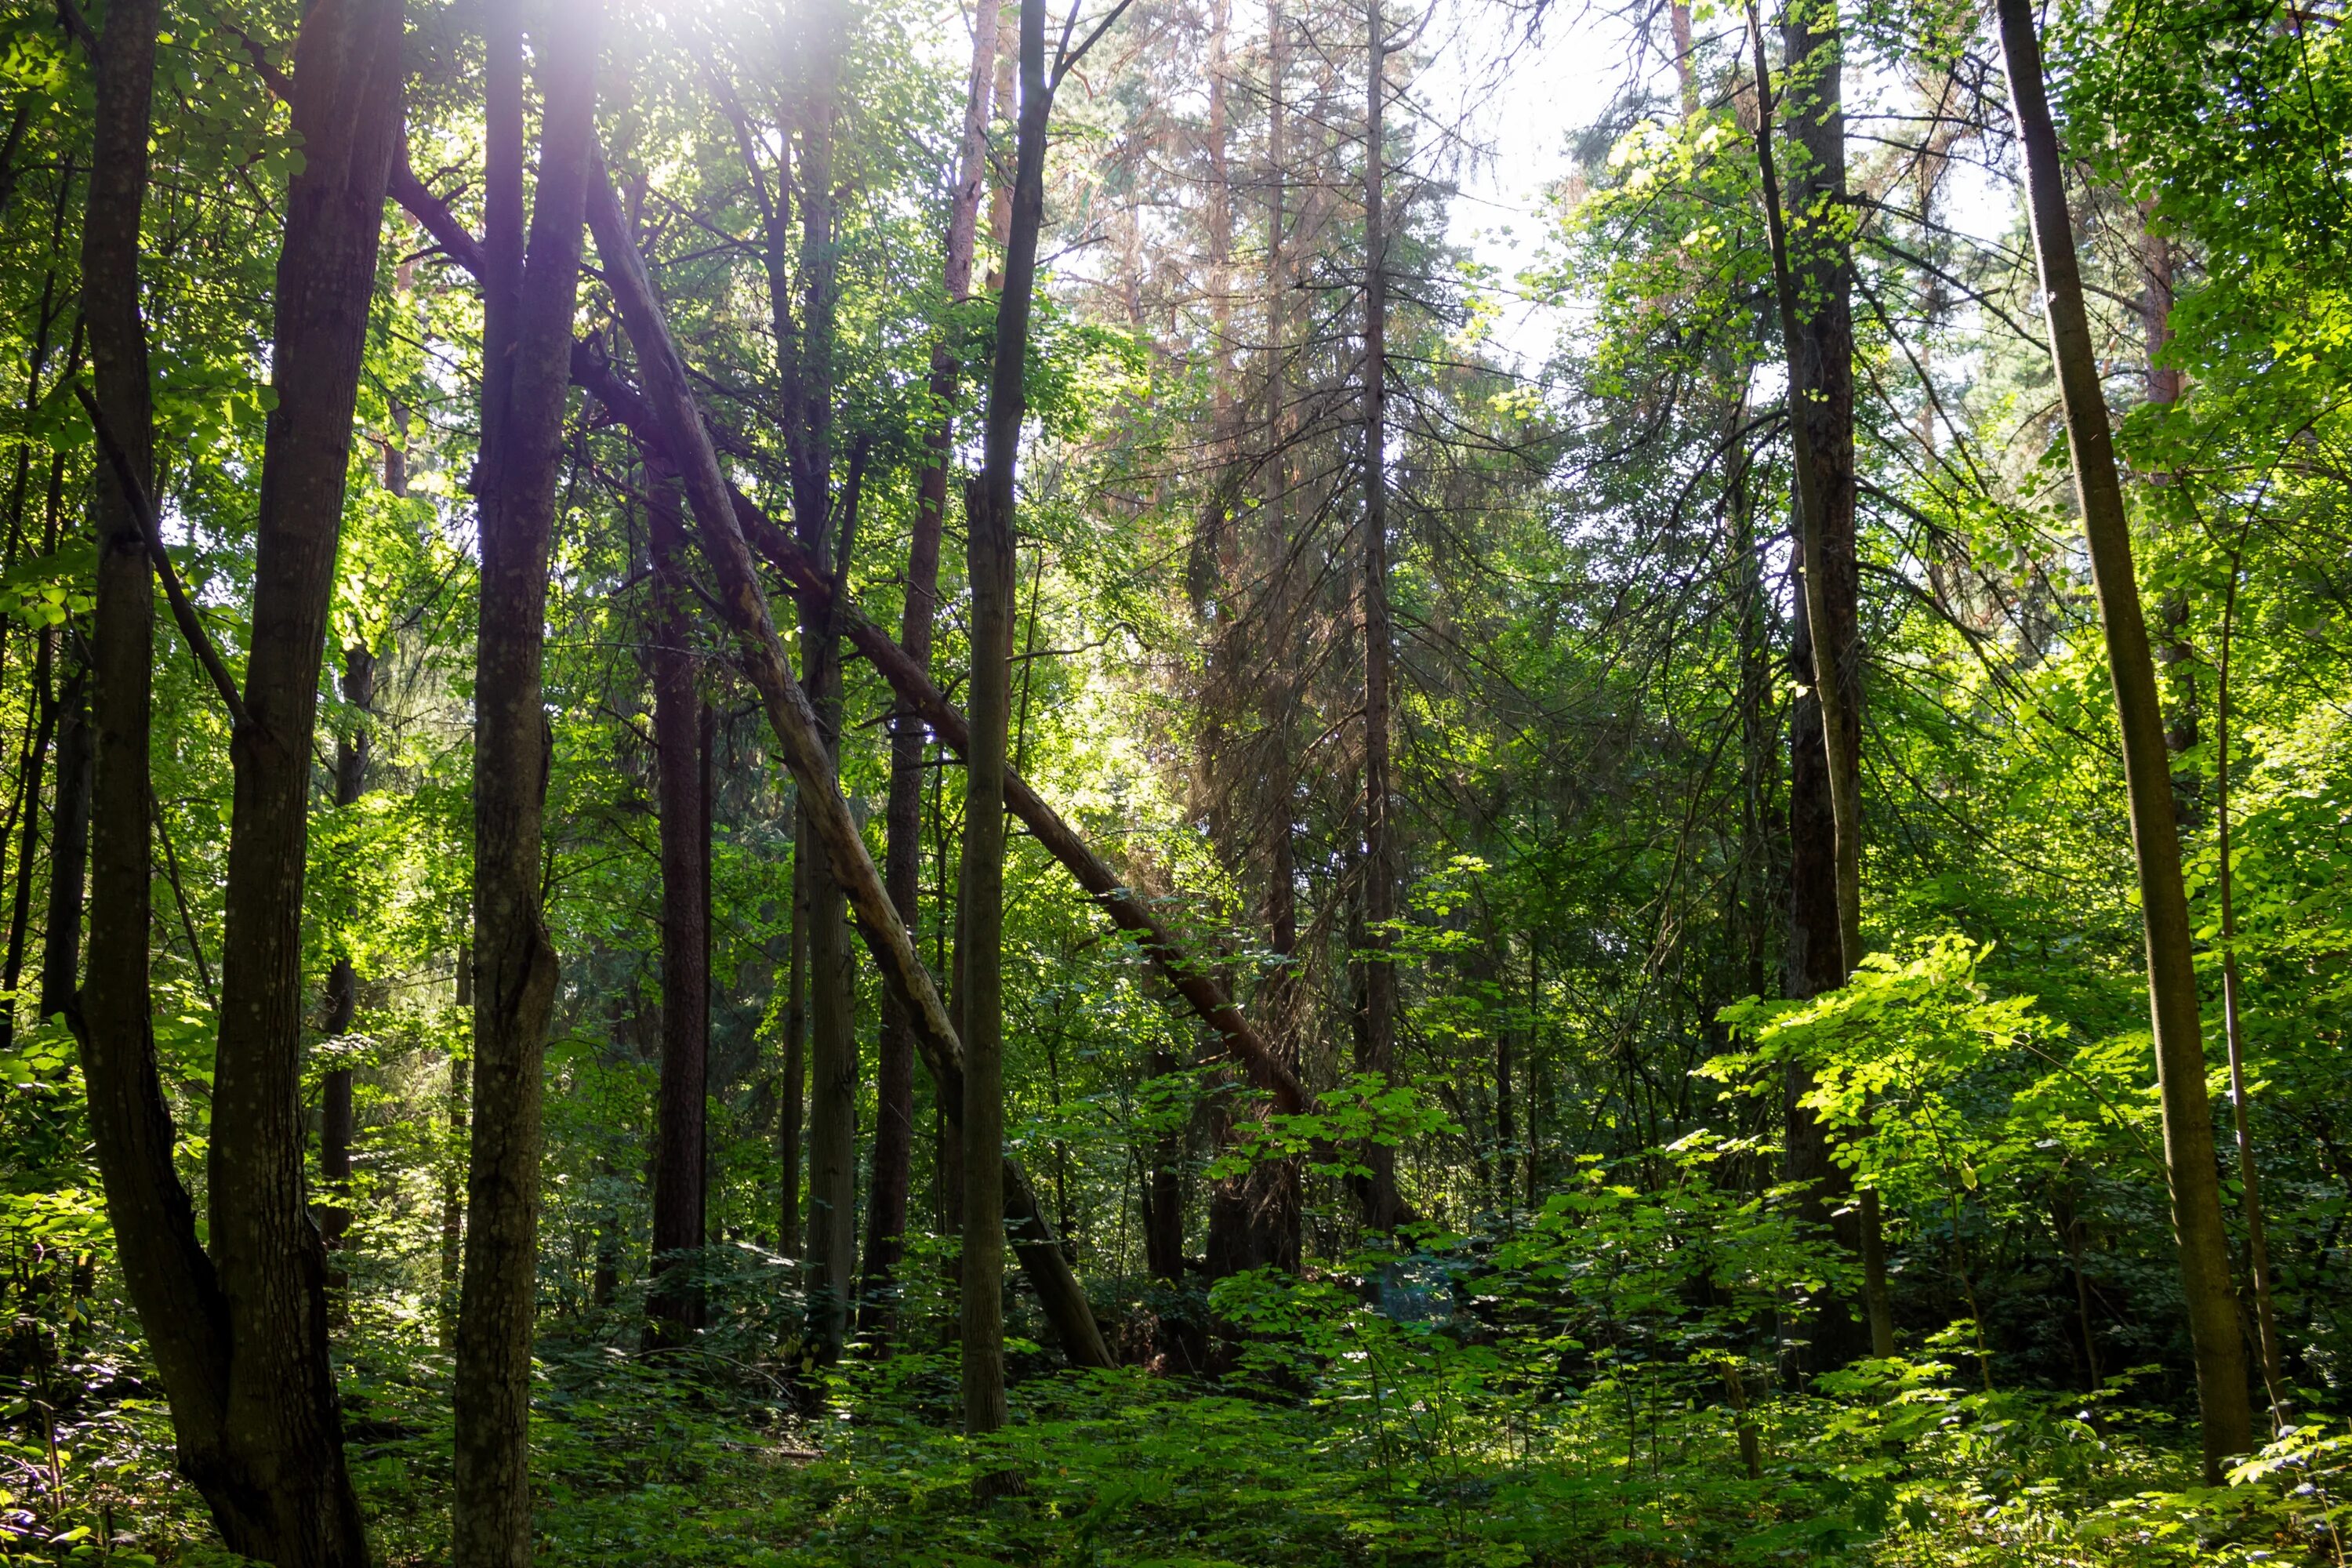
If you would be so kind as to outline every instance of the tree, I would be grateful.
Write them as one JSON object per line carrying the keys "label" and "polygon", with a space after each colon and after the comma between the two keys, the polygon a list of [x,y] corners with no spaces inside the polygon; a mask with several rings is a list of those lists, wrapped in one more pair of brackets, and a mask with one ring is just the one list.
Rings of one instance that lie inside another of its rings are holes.
{"label": "tree", "polygon": [[229,842],[221,1020],[215,1047],[208,1253],[171,1162],[173,1129],[157,1075],[146,978],[151,561],[163,561],[152,487],[152,400],[137,287],[157,9],[134,4],[113,10],[97,53],[99,114],[82,271],[99,394],[87,402],[113,473],[96,510],[102,549],[95,706],[100,743],[90,970],[79,1026],[100,1163],[131,1285],[172,1397],[180,1462],[233,1549],[280,1564],[363,1564],[367,1543],[342,1458],[341,1414],[328,1357],[324,1258],[302,1195],[300,925],[312,726],[385,184],[400,125],[400,7],[387,0],[359,0],[321,9],[304,29],[289,92],[307,157],[288,190],[270,363],[277,404],[268,428],[257,512],[251,646],[241,699],[164,566],[175,609],[231,713],[236,789]]}
{"label": "tree", "polygon": [[2028,204],[2081,513],[2099,603],[2121,733],[2143,928],[2174,1227],[2195,1354],[2206,1482],[2216,1485],[2225,1460],[2252,1447],[2252,1416],[2220,1202],[2198,990],[2160,704],[2078,259],[2032,12],[2022,0],[2000,0],[1997,12],[2004,62],[2025,162]]}
{"label": "tree", "polygon": [[485,367],[477,493],[482,554],[476,653],[473,1092],[462,1288],[455,1343],[456,1494],[452,1546],[458,1568],[519,1568],[532,1558],[528,1435],[536,1282],[543,1051],[559,970],[541,910],[542,814],[552,746],[541,704],[546,599],[586,189],[593,150],[596,10],[583,7],[539,39],[538,65],[543,104],[538,180],[526,250],[523,208],[522,29],[519,6],[505,4],[490,11],[485,103],[488,130],[483,256]]}

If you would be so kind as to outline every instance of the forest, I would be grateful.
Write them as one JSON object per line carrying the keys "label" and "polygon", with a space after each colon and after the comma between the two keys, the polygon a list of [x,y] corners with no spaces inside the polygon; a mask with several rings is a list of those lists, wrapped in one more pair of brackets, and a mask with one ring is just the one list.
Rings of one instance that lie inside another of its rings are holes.
{"label": "forest", "polygon": [[0,1563],[370,1568],[680,1565],[2097,1568],[2352,1563],[2352,57],[2344,0],[5,0],[0,9]]}

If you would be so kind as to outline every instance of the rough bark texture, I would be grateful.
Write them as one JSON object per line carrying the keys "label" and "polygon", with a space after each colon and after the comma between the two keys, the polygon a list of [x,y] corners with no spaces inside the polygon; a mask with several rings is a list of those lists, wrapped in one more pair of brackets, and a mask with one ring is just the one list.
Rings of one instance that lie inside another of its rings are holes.
{"label": "rough bark texture", "polygon": [[566,364],[582,247],[582,210],[592,157],[596,5],[576,5],[539,46],[545,108],[529,247],[523,248],[520,44],[513,10],[493,7],[489,49],[483,440],[476,480],[482,556],[476,669],[473,1092],[463,1274],[456,1344],[453,1558],[458,1568],[525,1568],[532,1557],[527,1433],[534,1306],[544,1033],[559,973],[541,909],[541,818],[551,746],[541,706],[544,609],[568,377]]}
{"label": "rough bark texture", "polygon": [[145,933],[152,793],[147,777],[151,549],[139,518],[153,477],[144,349],[137,302],[138,236],[156,20],[152,5],[118,5],[100,52],[97,148],[83,267],[100,412],[125,459],[125,484],[100,486],[98,870],[84,1039],[94,1131],[129,1281],[172,1403],[182,1462],[232,1550],[280,1564],[364,1564],[366,1543],[342,1461],[341,1419],[328,1353],[323,1251],[303,1200],[299,941],[312,721],[384,191],[400,121],[400,9],[394,0],[321,0],[304,26],[289,95],[306,163],[288,190],[271,363],[278,401],[268,426],[257,519],[257,570],[246,686],[231,745],[235,774],[209,1178],[211,1258],[197,1247],[189,1203],[170,1164],[171,1123],[156,1079],[147,994]]}
{"label": "rough bark texture", "polygon": [[[650,416],[659,440],[681,471],[699,544],[718,580],[717,604],[735,636],[742,668],[754,686],[807,808],[812,831],[825,840],[828,866],[884,978],[916,1026],[916,1042],[943,1106],[961,1108],[962,1086],[961,1048],[932,979],[917,957],[838,787],[813,711],[789,668],[712,441],[687,384],[687,374],[608,179],[593,186],[588,216],[609,282],[646,382],[646,395],[635,403]],[[1043,1310],[1076,1365],[1108,1365],[1109,1352],[1086,1298],[1017,1163],[1005,1159],[1003,1217]]]}
{"label": "rough bark texture", "polygon": [[691,588],[686,567],[687,541],[674,478],[654,473],[649,485],[655,604],[651,636],[662,887],[662,975],[661,1053],[656,1108],[651,1244],[656,1278],[647,1306],[665,1338],[702,1326],[703,1304],[699,1289],[672,1278],[692,1270],[693,1257],[705,1244],[706,1084],[709,1038],[708,913],[709,870],[699,751],[702,709],[690,640]]}
{"label": "rough bark texture", "polygon": [[806,985],[808,919],[809,833],[805,816],[796,809],[786,1006],[781,1078],[778,1140],[781,1173],[779,1250],[783,1256],[799,1259],[803,1247],[802,1184],[804,1154],[806,1053]]}
{"label": "rough bark texture", "polygon": [[2024,154],[2031,218],[2074,475],[2116,693],[2143,918],[2172,1212],[2195,1357],[2206,1480],[2215,1485],[2226,1460],[2252,1447],[2252,1411],[2221,1214],[2196,975],[2156,674],[2138,589],[2095,342],[2092,338],[2032,10],[2024,0],[1998,0],[1997,11],[2007,73]]}

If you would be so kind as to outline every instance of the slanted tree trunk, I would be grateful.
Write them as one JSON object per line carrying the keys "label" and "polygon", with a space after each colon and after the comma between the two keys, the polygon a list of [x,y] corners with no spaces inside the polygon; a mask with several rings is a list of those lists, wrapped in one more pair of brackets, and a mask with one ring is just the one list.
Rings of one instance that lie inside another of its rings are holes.
{"label": "slanted tree trunk", "polygon": [[[901,1007],[886,999],[879,1030],[877,1073],[877,1118],[872,1146],[860,1327],[870,1340],[886,1335],[896,1318],[896,1273],[902,1253],[911,1178],[913,1131],[913,1031]],[[926,437],[928,458],[918,482],[917,510],[909,549],[899,644],[910,658],[928,670],[937,603],[940,552],[953,444],[953,407],[963,369],[945,335],[933,343],[929,392],[936,406],[936,422]],[[973,17],[973,48],[958,171],[946,238],[945,290],[951,302],[969,297],[980,205],[988,191],[987,138],[1000,14],[998,0],[978,0]],[[900,698],[890,717],[892,766],[886,811],[885,887],[910,934],[919,931],[925,726],[910,704]]]}
{"label": "slanted tree trunk", "polygon": [[400,123],[400,7],[392,0],[321,0],[303,27],[291,89],[294,128],[307,156],[288,191],[270,371],[278,399],[268,426],[256,524],[257,552],[246,687],[236,710],[224,973],[209,1163],[210,1258],[197,1243],[191,1205],[171,1163],[173,1129],[155,1068],[147,975],[151,609],[152,430],[137,268],[157,8],[129,0],[110,9],[99,53],[94,165],[82,266],[100,417],[123,468],[98,489],[99,603],[93,617],[99,754],[90,973],[79,1022],[93,1133],[128,1282],[171,1403],[181,1468],[205,1499],[230,1549],[278,1564],[363,1565],[367,1545],[342,1460],[341,1415],[328,1352],[323,1255],[303,1201],[299,934],[316,692],[386,182]]}
{"label": "slanted tree trunk", "polygon": [[535,1304],[544,1037],[559,972],[541,914],[541,820],[552,747],[542,709],[543,626],[586,185],[592,161],[598,6],[571,5],[536,48],[544,103],[537,191],[524,247],[521,47],[519,7],[510,1],[490,7],[488,69],[483,434],[477,485],[482,554],[476,667],[473,1091],[463,1277],[455,1352],[456,1455],[452,1553],[457,1568],[526,1568],[532,1555],[527,1425]]}
{"label": "slanted tree trunk", "polygon": [[[671,459],[679,464],[701,549],[718,578],[718,603],[734,635],[743,671],[754,685],[808,811],[811,832],[824,838],[829,872],[842,889],[882,976],[916,1025],[916,1043],[944,1106],[962,1106],[962,1048],[937,990],[889,900],[831,767],[814,711],[790,671],[715,447],[687,384],[687,373],[608,179],[592,189],[589,215],[606,277],[648,385],[639,412],[654,425]],[[1002,1218],[1044,1310],[1074,1365],[1108,1366],[1110,1355],[1088,1302],[1017,1163],[1003,1157]]]}
{"label": "slanted tree trunk", "polygon": [[2032,9],[2025,0],[1998,0],[1997,14],[2011,99],[2024,154],[2031,219],[2086,542],[2105,631],[2119,721],[2142,911],[2172,1212],[2196,1363],[2206,1482],[2218,1485],[2224,1461],[2252,1447],[2252,1411],[2221,1215],[2198,988],[2156,674],[2142,608],[2097,356],[2089,326],[2054,125],[2049,108]]}
{"label": "slanted tree trunk", "polygon": [[[1230,1056],[1270,1089],[1276,1109],[1289,1114],[1311,1111],[1316,1101],[1238,1008],[1214,972],[1199,963],[1075,830],[1011,769],[1007,773],[1007,806],[1118,927],[1133,936],[1172,989],[1215,1032]],[[718,482],[722,500],[733,510],[729,524],[772,562],[796,595],[838,605],[838,627],[903,699],[914,703],[946,747],[961,755],[971,742],[966,718],[881,629],[837,597],[833,580],[797,542],[721,477]],[[573,374],[647,447],[675,451],[667,420],[646,395],[626,385],[585,346],[577,346],[573,361]],[[1368,1215],[1374,1202],[1370,1182],[1350,1177],[1349,1188]],[[698,425],[695,437],[709,445],[714,437]],[[1412,1212],[1401,1205],[1397,1217],[1409,1222]],[[1328,1148],[1317,1151],[1318,1160],[1331,1156]]]}
{"label": "slanted tree trunk", "polygon": [[656,1342],[672,1341],[702,1325],[704,1306],[698,1287],[678,1281],[694,1271],[694,1255],[704,1246],[705,1106],[709,1031],[708,937],[708,840],[698,752],[703,710],[691,646],[691,587],[686,569],[687,541],[674,478],[657,473],[648,476],[655,598],[651,632],[662,887],[662,1013],[653,1188],[652,1241],[654,1280],[647,1309],[656,1322]]}
{"label": "slanted tree trunk", "polygon": [[[1384,116],[1386,42],[1381,0],[1373,0],[1370,11],[1364,199],[1366,244],[1362,384],[1363,458],[1362,573],[1360,588],[1364,643],[1364,745],[1361,858],[1363,933],[1360,965],[1360,1021],[1359,1069],[1386,1079],[1393,1073],[1397,979],[1391,952],[1391,926],[1396,916],[1396,868],[1391,840],[1391,717],[1390,689],[1392,639],[1388,595],[1385,384],[1387,307]],[[1375,1231],[1392,1231],[1398,1217],[1394,1146],[1374,1140],[1364,1152],[1374,1193],[1368,1222]]]}

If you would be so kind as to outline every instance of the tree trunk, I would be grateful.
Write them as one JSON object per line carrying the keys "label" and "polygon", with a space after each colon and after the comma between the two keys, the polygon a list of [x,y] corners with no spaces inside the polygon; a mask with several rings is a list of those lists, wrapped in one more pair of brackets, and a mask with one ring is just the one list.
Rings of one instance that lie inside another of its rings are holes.
{"label": "tree trunk", "polygon": [[687,543],[674,478],[657,473],[648,476],[656,608],[651,631],[663,905],[661,1049],[656,1111],[651,1247],[655,1276],[647,1310],[656,1321],[655,1342],[673,1342],[703,1324],[704,1306],[698,1286],[679,1281],[692,1274],[704,1242],[705,1083],[709,1041],[708,905],[709,870],[699,751],[702,710],[691,647],[691,585],[686,569]]}
{"label": "tree trunk", "polygon": [[527,1426],[536,1284],[543,1047],[559,969],[541,916],[541,821],[552,746],[542,708],[543,626],[566,392],[563,366],[576,298],[584,192],[593,153],[596,5],[574,5],[537,50],[545,107],[529,247],[524,248],[521,48],[518,6],[490,9],[487,117],[484,431],[477,482],[481,545],[475,719],[474,1091],[461,1297],[455,1350],[456,1484],[452,1557],[457,1568],[525,1568],[532,1557]]}
{"label": "tree trunk", "polygon": [[98,64],[95,161],[82,268],[100,412],[126,460],[125,483],[99,485],[100,588],[94,618],[99,756],[90,979],[81,1025],[93,1130],[129,1284],[171,1400],[181,1462],[233,1551],[282,1564],[364,1564],[363,1530],[342,1463],[341,1415],[328,1354],[323,1256],[303,1202],[299,935],[316,689],[387,177],[400,122],[400,7],[387,0],[321,5],[302,31],[290,94],[307,162],[288,190],[271,366],[278,400],[268,426],[256,525],[257,553],[246,688],[231,744],[236,780],[228,858],[224,986],[216,1051],[209,1175],[211,1258],[205,1257],[171,1159],[172,1125],[155,1070],[145,961],[152,794],[147,773],[152,617],[146,524],[153,472],[143,328],[138,315],[137,268],[156,21],[154,6],[133,0],[111,10]]}
{"label": "tree trunk", "polygon": [[[470,1049],[451,1048],[446,1063],[445,1148],[440,1233],[441,1321],[438,1342],[445,1352],[453,1350],[462,1266],[466,1186],[464,1167],[469,1130]],[[456,957],[454,1006],[470,1028],[474,996],[472,947],[462,943]]]}
{"label": "tree trunk", "polygon": [[1015,576],[1014,472],[1025,405],[1024,371],[1044,201],[1044,164],[1050,100],[1045,79],[1044,0],[1022,0],[1017,44],[1021,89],[1011,215],[984,424],[984,454],[975,510],[968,521],[968,570],[971,586],[971,741],[966,754],[965,835],[960,908],[964,944],[959,1003],[964,1027],[963,1140],[965,1232],[960,1280],[963,1427],[969,1436],[996,1431],[1006,1419],[1002,1309],[1003,1240],[1002,1227],[978,1223],[978,1216],[1000,1212],[1003,1124],[1003,906]]}
{"label": "tree trunk", "polygon": [[87,672],[77,668],[60,700],[49,846],[49,873],[38,1005],[44,1021],[73,1013],[79,969],[85,883],[89,866],[92,805],[93,738]]}
{"label": "tree trunk", "polygon": [[[877,1069],[877,1122],[873,1142],[861,1327],[869,1339],[885,1335],[895,1318],[896,1271],[903,1252],[913,1149],[912,1029],[901,1008],[886,998],[879,1034]],[[937,408],[936,422],[927,438],[928,459],[918,482],[918,506],[909,552],[899,646],[928,671],[937,603],[940,549],[953,444],[953,406],[963,368],[944,335],[933,343],[929,392]],[[979,0],[973,17],[973,48],[958,174],[946,238],[945,288],[951,302],[967,299],[975,254],[978,208],[988,189],[987,136],[1001,10],[997,0]],[[886,889],[910,934],[919,931],[925,731],[919,713],[902,697],[891,714],[892,769],[886,814]]]}
{"label": "tree trunk", "polygon": [[[798,322],[780,315],[785,435],[799,541],[837,578],[846,572],[851,546],[847,494],[834,483],[833,373],[837,268],[833,156],[844,20],[839,4],[825,0],[808,16],[809,77],[800,112],[798,149],[801,231]],[[853,1320],[856,1244],[856,1118],[859,1062],[856,1028],[856,970],[844,897],[828,868],[829,849],[821,834],[809,838],[808,1215],[804,1279],[811,1339],[825,1360],[839,1352]],[[817,717],[832,768],[838,773],[843,695],[837,638],[828,608],[804,605],[801,619],[802,685]],[[780,276],[781,229],[770,234],[772,289]]]}
{"label": "tree trunk", "polygon": [[[884,980],[915,1024],[917,1047],[930,1072],[941,1104],[961,1116],[963,1074],[961,1046],[932,979],[920,963],[840,792],[813,710],[788,668],[715,447],[687,384],[686,372],[608,179],[593,186],[588,212],[608,281],[648,385],[639,410],[651,419],[672,459],[680,464],[700,546],[719,578],[718,605],[733,631],[742,668],[755,687],[808,813],[811,832],[825,843],[829,873],[843,891]],[[1003,1159],[1003,1221],[1045,1312],[1074,1365],[1108,1365],[1110,1355],[1087,1300],[1018,1165]]]}
{"label": "tree trunk", "polygon": [[[1153,1139],[1151,1157],[1143,1191],[1143,1224],[1147,1274],[1154,1279],[1181,1285],[1183,1271],[1184,1209],[1182,1187],[1182,1129],[1169,1127]],[[1153,1078],[1165,1077],[1178,1070],[1177,1058],[1164,1049],[1154,1049],[1149,1065]]]}
{"label": "tree trunk", "polygon": [[803,1248],[802,1186],[805,1122],[806,1035],[806,988],[811,829],[805,814],[794,805],[794,866],[792,881],[787,993],[778,1139],[781,1171],[779,1252],[799,1261]]}
{"label": "tree trunk", "polygon": [[[321,1087],[320,1171],[328,1199],[317,1208],[317,1221],[329,1260],[328,1286],[331,1306],[339,1320],[347,1316],[347,1273],[338,1258],[351,1220],[351,1183],[355,1127],[352,1068],[339,1066],[324,1075]],[[373,697],[374,658],[364,643],[347,647],[341,685],[344,700],[362,715],[338,741],[334,803],[340,809],[355,805],[363,793],[372,738],[364,718]],[[348,1034],[355,1018],[357,1003],[356,973],[349,955],[341,955],[332,964],[326,988],[321,1036],[331,1040]]]}
{"label": "tree trunk", "polygon": [[[1749,6],[1759,104],[1757,142],[1780,323],[1787,351],[1803,583],[1802,678],[1810,678],[1810,694],[1797,705],[1791,795],[1793,882],[1791,952],[1801,952],[1806,996],[1843,985],[1861,959],[1860,901],[1858,577],[1855,546],[1850,257],[1836,218],[1846,198],[1840,38],[1833,0],[1813,0],[1813,9],[1792,11],[1782,37],[1792,76],[1806,87],[1788,131],[1805,156],[1788,204],[1783,203],[1772,152],[1774,107],[1760,23]],[[1860,1254],[1871,1353],[1891,1357],[1895,1350],[1875,1194],[1864,1192],[1840,1238]],[[1799,1103],[1811,1087],[1809,1073],[1795,1066],[1790,1085],[1788,1180],[1811,1182],[1821,1201],[1805,1205],[1818,1220],[1848,1178],[1830,1173],[1829,1135]],[[1836,1365],[1848,1347],[1825,1315],[1818,1362]],[[1826,890],[1810,860],[1827,848],[1830,864]],[[1801,799],[1809,786],[1826,797],[1826,825],[1818,801]],[[1806,730],[1821,737],[1819,749],[1806,757]]]}
{"label": "tree trunk", "polygon": [[2086,542],[2105,629],[2119,720],[2143,918],[2171,1203],[2196,1363],[2206,1481],[2217,1485],[2225,1461],[2252,1447],[2252,1412],[2221,1216],[2197,983],[2158,689],[2094,341],[2089,329],[2054,126],[2047,101],[2032,10],[2024,0],[1997,0],[2003,54],[2024,154],[2031,218]]}
{"label": "tree trunk", "polygon": [[2270,1273],[2266,1223],[2251,1125],[2237,940],[2230,796],[2231,720],[2231,690],[2235,612],[2242,556],[2233,550],[2226,595],[2217,684],[2217,757],[2216,793],[2218,887],[2221,912],[2224,1026],[2242,1212],[2246,1225],[2248,1274],[2253,1301],[2260,1368],[2272,1407],[2274,1431],[2283,1433],[2294,1419],[2287,1397]]}
{"label": "tree trunk", "polygon": [[[1390,684],[1391,645],[1387,575],[1387,501],[1385,395],[1387,289],[1384,216],[1386,53],[1381,0],[1370,6],[1364,204],[1366,241],[1362,380],[1364,497],[1360,593],[1364,643],[1364,736],[1362,854],[1364,938],[1360,958],[1361,1033],[1358,1068],[1387,1080],[1393,1072],[1397,978],[1391,951],[1391,926],[1396,916],[1396,868],[1391,837]],[[1393,1145],[1375,1140],[1363,1152],[1374,1194],[1367,1221],[1375,1231],[1392,1231],[1399,1215]]]}

